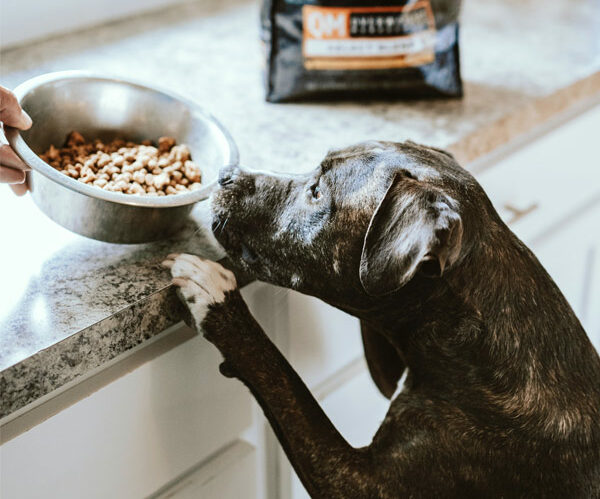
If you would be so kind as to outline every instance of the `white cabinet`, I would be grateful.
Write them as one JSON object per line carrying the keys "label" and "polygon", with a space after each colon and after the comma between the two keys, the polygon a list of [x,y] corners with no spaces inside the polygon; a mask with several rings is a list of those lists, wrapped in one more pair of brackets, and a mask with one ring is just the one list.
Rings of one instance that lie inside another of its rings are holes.
{"label": "white cabinet", "polygon": [[236,439],[252,422],[251,398],[245,387],[238,381],[224,378],[217,372],[221,356],[216,349],[200,336],[195,337],[136,369],[10,441],[0,447],[0,498],[5,499],[36,499],[43,497],[66,499],[135,499],[149,495]]}
{"label": "white cabinet", "polygon": [[[371,379],[364,362],[359,372],[342,386],[324,398],[320,402],[322,407],[335,426],[351,445],[358,447],[368,445],[382,422],[389,407],[390,401],[380,394]],[[294,472],[291,482],[291,499],[305,499],[310,497]]]}
{"label": "white cabinet", "polygon": [[362,356],[362,343],[358,319],[328,305],[317,299],[290,290],[287,296],[289,320],[288,324],[289,344],[289,352],[288,359],[308,386],[312,388],[323,382],[339,370],[354,360]]}
{"label": "white cabinet", "polygon": [[[600,106],[597,106],[500,160],[476,176],[503,219],[520,238],[531,247],[540,238],[562,226],[573,224],[580,215],[600,200],[600,160],[597,150],[597,145],[600,126]],[[600,224],[596,223],[596,233]]]}
{"label": "white cabinet", "polygon": [[[253,400],[246,387],[237,380],[223,377],[217,369],[223,358],[214,346],[182,323],[163,333],[165,343],[172,346],[163,349],[161,355],[141,365],[132,363],[133,353],[124,356],[99,372],[55,395],[55,399],[63,397],[73,404],[0,446],[0,498],[5,499],[36,499],[43,497],[66,499],[133,499],[151,496],[159,498],[254,499],[257,495],[257,460],[255,447],[239,439],[253,424]],[[263,306],[265,287],[273,296],[273,289],[255,283],[241,291],[251,308]],[[117,380],[106,374],[116,365],[125,366]],[[157,348],[146,344],[141,349]]]}
{"label": "white cabinet", "polygon": [[557,284],[569,302],[598,351],[600,352],[600,205],[574,218],[570,224],[534,245],[534,250],[538,258]]}
{"label": "white cabinet", "polygon": [[361,370],[344,385],[321,400],[322,407],[334,423],[336,427],[348,442],[355,447],[361,447],[369,444],[384,418],[391,402],[380,393],[374,384],[364,362]]}
{"label": "white cabinet", "polygon": [[169,486],[153,495],[148,499],[255,499],[256,481],[256,453],[253,447],[242,441],[237,441],[206,462],[202,464],[182,477],[178,478],[175,484]]}

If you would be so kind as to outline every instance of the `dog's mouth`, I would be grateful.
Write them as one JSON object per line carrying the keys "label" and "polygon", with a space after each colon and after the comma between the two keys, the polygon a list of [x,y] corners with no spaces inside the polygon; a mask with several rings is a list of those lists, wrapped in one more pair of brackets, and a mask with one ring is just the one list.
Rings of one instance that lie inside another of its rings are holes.
{"label": "dog's mouth", "polygon": [[218,241],[223,247],[229,256],[241,260],[249,266],[253,265],[259,262],[259,257],[255,250],[250,245],[247,241],[244,240],[228,226],[229,217],[223,218],[214,212],[211,230]]}
{"label": "dog's mouth", "polygon": [[241,257],[244,261],[250,265],[257,263],[259,260],[259,258],[252,248],[243,242],[240,243],[241,249]]}

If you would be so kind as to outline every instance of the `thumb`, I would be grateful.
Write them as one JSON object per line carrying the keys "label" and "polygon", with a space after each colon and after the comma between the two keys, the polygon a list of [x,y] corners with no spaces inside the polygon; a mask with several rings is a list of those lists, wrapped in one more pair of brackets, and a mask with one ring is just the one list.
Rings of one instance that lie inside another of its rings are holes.
{"label": "thumb", "polygon": [[27,129],[31,127],[32,121],[28,114],[22,109],[17,99],[13,93],[2,87],[0,87],[0,121],[6,125],[21,129]]}
{"label": "thumb", "polygon": [[32,125],[32,120],[26,112],[20,108],[15,109],[9,108],[0,112],[1,117],[1,121],[6,125],[14,127],[23,130],[29,129]]}

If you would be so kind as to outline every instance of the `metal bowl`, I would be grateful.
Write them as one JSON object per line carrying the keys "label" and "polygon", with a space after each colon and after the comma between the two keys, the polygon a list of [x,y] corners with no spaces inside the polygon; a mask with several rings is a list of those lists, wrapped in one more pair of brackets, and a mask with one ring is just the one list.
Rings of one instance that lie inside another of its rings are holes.
{"label": "metal bowl", "polygon": [[[219,122],[195,103],[167,92],[134,82],[78,71],[48,73],[29,80],[17,87],[14,92],[22,106],[31,117],[34,123],[31,129],[22,131],[7,127],[5,131],[8,141],[16,152],[31,169],[28,180],[32,198],[39,208],[53,220],[71,231],[99,240],[116,243],[139,243],[157,240],[173,235],[184,225],[194,204],[208,197],[216,181],[221,166],[238,163],[238,152],[235,144],[228,132]],[[67,134],[73,130],[82,133],[86,138],[108,140],[118,137],[137,142],[148,139],[155,141],[161,136],[171,136],[189,146],[193,160],[201,167],[203,188],[195,191],[161,197],[149,197],[112,192],[79,182],[54,169],[39,157],[51,144],[62,146]]]}

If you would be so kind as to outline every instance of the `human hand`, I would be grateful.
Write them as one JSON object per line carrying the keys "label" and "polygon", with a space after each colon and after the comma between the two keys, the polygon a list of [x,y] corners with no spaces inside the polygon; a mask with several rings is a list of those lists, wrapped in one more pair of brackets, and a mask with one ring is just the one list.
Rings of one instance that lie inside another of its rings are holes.
{"label": "human hand", "polygon": [[[26,171],[31,170],[18,156],[8,144],[0,144],[0,183],[8,183],[17,196],[25,194],[28,188],[26,182]],[[0,125],[6,125],[25,130],[31,127],[32,121],[25,111],[21,108],[15,95],[9,90],[0,85]]]}

